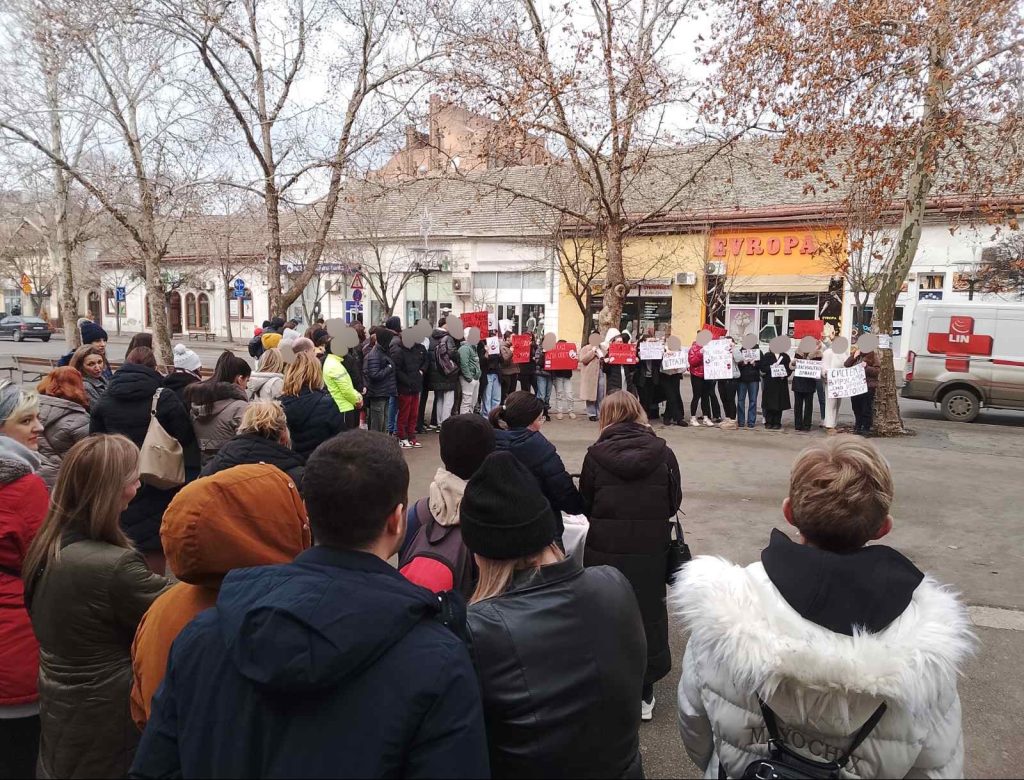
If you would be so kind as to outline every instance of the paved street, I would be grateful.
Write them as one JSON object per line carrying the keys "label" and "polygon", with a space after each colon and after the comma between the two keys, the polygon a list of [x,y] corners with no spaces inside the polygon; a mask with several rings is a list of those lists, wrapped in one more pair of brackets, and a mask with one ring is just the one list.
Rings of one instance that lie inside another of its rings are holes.
{"label": "paved street", "polygon": [[[1022,475],[1024,471],[1024,414],[984,411],[977,424],[948,424],[931,404],[904,401],[905,418],[916,435],[898,440],[876,440],[893,466],[896,482],[895,529],[888,541],[909,555],[919,566],[960,591],[969,605],[986,609],[972,610],[981,644],[961,683],[968,777],[1018,777],[1024,751],[1016,739],[1016,725],[1024,721],[1024,689],[1019,683],[1024,657],[1024,549],[1021,539]],[[719,554],[744,564],[757,559],[772,527],[784,528],[780,510],[793,457],[819,432],[808,435],[699,428],[672,428],[665,434],[676,453],[684,476],[684,525],[694,554]],[[675,725],[675,688],[685,639],[677,629],[674,634],[674,671],[655,689],[658,703],[654,722],[643,726],[642,739],[647,777],[697,777],[697,769],[686,759]],[[583,418],[549,423],[543,432],[555,442],[570,472],[578,472],[587,447],[596,437],[597,426]],[[407,453],[412,473],[411,499],[423,495],[439,462],[436,435],[426,435],[423,449]],[[11,353],[53,356],[63,353],[62,341],[48,343],[0,344],[0,363]],[[224,345],[192,345],[210,366]],[[121,358],[126,339],[110,346],[112,357]],[[848,421],[850,410],[846,406],[840,421]]]}

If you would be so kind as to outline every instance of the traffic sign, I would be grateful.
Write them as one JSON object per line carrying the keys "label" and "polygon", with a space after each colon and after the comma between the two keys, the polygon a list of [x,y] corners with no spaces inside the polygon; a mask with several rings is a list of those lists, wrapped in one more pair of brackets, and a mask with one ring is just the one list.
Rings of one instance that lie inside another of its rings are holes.
{"label": "traffic sign", "polygon": [[363,290],[363,283],[361,275],[362,274],[356,273],[351,284],[351,290]]}
{"label": "traffic sign", "polygon": [[30,294],[32,289],[31,280],[28,275],[23,273],[20,279],[20,284],[22,291],[26,294]]}
{"label": "traffic sign", "polygon": [[235,280],[233,285],[234,289],[234,297],[240,299],[245,297],[245,290],[246,286],[244,280],[240,278]]}
{"label": "traffic sign", "polygon": [[357,288],[352,290],[352,300],[355,302],[360,302],[362,299],[362,289]]}
{"label": "traffic sign", "polygon": [[126,288],[122,286],[115,287],[115,297],[117,302],[126,302]]}

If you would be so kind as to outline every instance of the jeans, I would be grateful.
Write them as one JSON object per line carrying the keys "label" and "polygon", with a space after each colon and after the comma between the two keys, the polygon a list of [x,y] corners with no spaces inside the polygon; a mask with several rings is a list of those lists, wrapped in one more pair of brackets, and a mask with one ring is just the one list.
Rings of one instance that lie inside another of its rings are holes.
{"label": "jeans", "polygon": [[865,393],[851,398],[855,419],[855,432],[866,433],[871,431],[873,424],[873,406],[875,394],[875,389],[871,388]]}
{"label": "jeans", "polygon": [[545,413],[550,412],[550,400],[552,391],[553,381],[551,375],[538,374],[536,377],[536,391],[537,397],[541,399],[544,403]]}
{"label": "jeans", "polygon": [[556,402],[555,406],[557,413],[574,413],[574,400],[571,382],[571,378],[557,377],[553,379]]}
{"label": "jeans", "polygon": [[442,425],[451,415],[453,410],[455,398],[455,390],[448,391],[439,391],[435,393],[436,398],[437,422],[438,426]]}
{"label": "jeans", "polygon": [[502,397],[501,378],[500,374],[494,374],[490,373],[486,375],[486,387],[481,408],[481,414],[486,418],[494,408],[500,406]]}
{"label": "jeans", "polygon": [[736,402],[738,379],[718,380],[718,391],[722,404],[722,415],[725,419],[734,420],[736,417]]}
{"label": "jeans", "polygon": [[757,402],[760,386],[760,381],[744,382],[740,381],[737,386],[738,400],[737,423],[739,427],[754,428],[756,421]]}
{"label": "jeans", "polygon": [[397,420],[399,411],[398,396],[393,396],[388,399],[387,418],[387,432],[394,435],[397,431]]}
{"label": "jeans", "polygon": [[589,417],[598,417],[600,407],[605,396],[606,388],[606,384],[604,372],[602,370],[598,375],[597,397],[596,401],[586,401],[586,407],[587,413]]}
{"label": "jeans", "polygon": [[821,419],[824,420],[826,413],[826,400],[825,383],[824,379],[818,379],[816,385],[816,391]]}
{"label": "jeans", "polygon": [[368,399],[367,412],[367,425],[369,430],[386,433],[388,397],[375,397]]}
{"label": "jeans", "polygon": [[397,433],[399,438],[405,440],[416,440],[419,402],[419,393],[399,395],[398,400],[399,413],[397,419]]}
{"label": "jeans", "polygon": [[800,392],[794,391],[794,412],[795,426],[796,430],[810,430],[812,419],[813,404],[815,392]]}
{"label": "jeans", "polygon": [[460,410],[460,414],[469,414],[473,413],[480,381],[479,379],[469,380],[460,376],[460,383],[462,391],[462,398]]}

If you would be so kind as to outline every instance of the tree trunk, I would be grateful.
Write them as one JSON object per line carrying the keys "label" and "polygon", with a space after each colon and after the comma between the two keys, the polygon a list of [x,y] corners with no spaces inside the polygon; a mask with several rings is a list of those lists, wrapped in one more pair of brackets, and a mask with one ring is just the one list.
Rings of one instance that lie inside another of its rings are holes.
{"label": "tree trunk", "polygon": [[158,253],[151,246],[144,250],[144,263],[145,285],[150,315],[150,323],[155,351],[159,362],[163,365],[173,365],[173,355],[168,324],[166,298],[162,279],[160,273],[160,265]]}
{"label": "tree trunk", "polygon": [[272,179],[267,179],[265,189],[265,200],[267,215],[266,272],[266,278],[268,289],[268,319],[272,319],[277,316],[285,316],[285,310],[288,304],[283,300],[281,280],[281,247],[279,201],[278,195]]}
{"label": "tree trunk", "polygon": [[225,305],[226,323],[227,339],[229,343],[233,343],[230,299],[227,295],[227,292],[230,288],[231,283],[229,279],[224,279],[225,292],[224,307]]}
{"label": "tree trunk", "polygon": [[613,223],[609,225],[605,232],[605,248],[607,263],[605,285],[602,308],[598,315],[598,328],[603,335],[611,327],[619,328],[624,300],[628,292],[624,273],[622,253],[623,247],[623,237],[618,225]]}
{"label": "tree trunk", "polygon": [[[55,229],[54,246],[56,253],[56,263],[60,281],[59,309],[67,347],[70,351],[81,345],[81,335],[77,326],[78,314],[77,292],[74,279],[71,243],[68,236],[67,218],[70,187],[69,175],[62,167],[51,163],[55,198]],[[46,80],[48,100],[51,108],[49,115],[50,124],[51,148],[58,157],[64,158],[63,140],[57,88],[56,73],[52,67],[47,70]]]}

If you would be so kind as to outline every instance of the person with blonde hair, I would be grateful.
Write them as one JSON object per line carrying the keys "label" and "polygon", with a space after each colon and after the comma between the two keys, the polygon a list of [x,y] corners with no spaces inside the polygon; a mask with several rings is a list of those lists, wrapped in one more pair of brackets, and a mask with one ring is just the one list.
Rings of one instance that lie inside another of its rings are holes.
{"label": "person with blonde hair", "polygon": [[968,613],[953,592],[926,575],[895,549],[874,543],[891,533],[894,489],[890,467],[870,441],[838,435],[806,448],[795,461],[780,512],[796,533],[795,541],[776,528],[757,562],[743,568],[719,557],[701,556],[688,563],[673,587],[672,601],[689,636],[678,693],[679,723],[686,751],[707,778],[746,776],[754,762],[771,761],[783,749],[819,766],[807,776],[850,775],[860,777],[963,778],[964,751],[957,677],[974,644]]}
{"label": "person with blonde hair", "polygon": [[264,463],[275,466],[290,476],[300,490],[305,467],[305,458],[291,449],[291,440],[285,413],[280,403],[273,401],[254,401],[247,406],[235,437],[222,447],[201,472],[201,476],[205,477],[242,464]]}
{"label": "person with blonde hair", "polygon": [[633,587],[640,607],[647,644],[646,670],[641,693],[641,716],[644,721],[652,720],[655,702],[654,684],[668,674],[672,664],[668,633],[668,617],[665,599],[671,529],[682,499],[681,476],[677,459],[665,441],[655,434],[639,401],[631,392],[617,391],[606,396],[600,410],[600,436],[585,455],[580,477],[580,490],[590,525],[585,544],[584,561],[585,566],[608,565],[620,570]]}
{"label": "person with blonde hair", "polygon": [[39,453],[43,463],[39,473],[50,488],[55,483],[62,459],[72,446],[89,434],[90,418],[88,409],[89,401],[81,374],[71,367],[55,368],[36,385],[39,396],[39,417],[44,429],[39,439]]}
{"label": "person with blonde hair", "polygon": [[118,435],[93,435],[76,444],[65,457],[53,493],[53,501],[43,525],[30,547],[23,570],[27,606],[40,647],[39,685],[41,728],[39,766],[44,777],[126,777],[139,739],[126,707],[131,685],[130,643],[141,617],[167,585],[166,579],[150,571],[123,531],[118,521],[139,488],[139,450],[128,438]]}
{"label": "person with blonde hair", "polygon": [[49,506],[49,491],[37,472],[41,465],[38,444],[43,428],[38,415],[39,409],[37,396],[8,381],[0,382],[0,606],[0,746],[0,778],[34,777],[39,738],[39,711],[37,687],[38,663],[38,646],[24,602],[24,591],[21,577],[26,552],[44,520]]}
{"label": "person with blonde hair", "polygon": [[335,401],[325,387],[325,378],[319,361],[313,352],[308,350],[297,354],[295,360],[287,369],[280,402],[283,407],[295,452],[307,459],[320,444],[347,429],[346,422]]}
{"label": "person with blonde hair", "polygon": [[251,374],[247,390],[250,400],[276,400],[281,394],[283,386],[285,366],[280,347],[275,347],[264,351],[259,360],[257,371]]}
{"label": "person with blonde hair", "polygon": [[468,612],[467,626],[484,707],[492,778],[643,777],[638,735],[641,715],[635,703],[642,686],[646,654],[643,626],[635,597],[626,579],[611,567],[584,568],[578,557],[565,557],[556,543],[558,517],[528,469],[508,452],[495,452],[486,458],[467,483],[459,509],[463,540],[474,556],[480,573]]}

